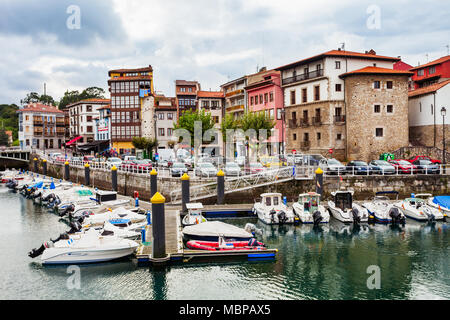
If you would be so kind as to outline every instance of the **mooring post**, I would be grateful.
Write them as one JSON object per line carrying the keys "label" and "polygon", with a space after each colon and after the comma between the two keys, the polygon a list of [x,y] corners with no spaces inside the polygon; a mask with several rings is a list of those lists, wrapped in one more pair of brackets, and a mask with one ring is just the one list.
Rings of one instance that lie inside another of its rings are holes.
{"label": "mooring post", "polygon": [[86,163],[84,167],[85,167],[85,185],[88,186],[90,185],[90,167],[89,163]]}
{"label": "mooring post", "polygon": [[47,160],[45,159],[43,159],[43,175],[46,176],[47,174]]}
{"label": "mooring post", "polygon": [[64,179],[68,181],[70,180],[70,173],[69,162],[67,161],[65,162]]}
{"label": "mooring post", "polygon": [[153,168],[150,173],[150,198],[152,197],[156,194],[157,190],[157,171]]}
{"label": "mooring post", "polygon": [[36,158],[34,158],[34,164],[33,162],[34,166],[34,170],[32,171],[37,172],[38,172],[38,159]]}
{"label": "mooring post", "polygon": [[225,184],[225,175],[223,171],[221,170],[219,170],[217,174],[217,203],[218,205],[222,205],[224,202],[225,192],[224,194]]}
{"label": "mooring post", "polygon": [[316,177],[315,175],[316,189],[316,193],[320,194],[321,197],[323,193],[323,171],[320,167],[315,171]]}
{"label": "mooring post", "polygon": [[114,164],[113,167],[111,169],[112,186],[113,191],[118,191],[117,178],[117,168]]}
{"label": "mooring post", "polygon": [[181,190],[182,192],[182,213],[185,214],[187,213],[187,209],[186,204],[190,202],[190,178],[188,174],[186,173],[185,172],[181,178],[182,184]]}
{"label": "mooring post", "polygon": [[152,233],[153,239],[152,254],[152,258],[166,258],[165,233],[165,198],[157,191],[151,199],[152,207]]}

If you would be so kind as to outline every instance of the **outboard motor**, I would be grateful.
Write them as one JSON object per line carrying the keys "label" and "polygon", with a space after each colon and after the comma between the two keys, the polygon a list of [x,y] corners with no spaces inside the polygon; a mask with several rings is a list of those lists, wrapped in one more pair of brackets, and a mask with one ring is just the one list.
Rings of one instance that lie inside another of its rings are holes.
{"label": "outboard motor", "polygon": [[59,211],[59,216],[61,216],[61,217],[69,213],[74,211],[75,210],[75,206],[72,204],[70,205],[65,208],[60,212]]}
{"label": "outboard motor", "polygon": [[40,248],[36,249],[34,249],[28,253],[28,256],[32,258],[34,258],[42,254],[46,248],[50,248],[54,246],[53,242],[49,241],[51,242],[46,242],[43,244],[42,244]]}
{"label": "outboard motor", "polygon": [[424,207],[423,211],[427,216],[428,217],[428,221],[433,222],[431,221],[435,221],[435,216],[428,207]]}
{"label": "outboard motor", "polygon": [[320,211],[316,210],[313,214],[313,222],[314,226],[316,226],[320,224],[323,219],[323,217],[321,215]]}
{"label": "outboard motor", "polygon": [[394,208],[391,208],[389,212],[389,216],[391,217],[393,225],[394,224],[404,223],[405,219],[400,212],[401,211],[397,208],[393,207]]}
{"label": "outboard motor", "polygon": [[77,221],[72,221],[69,226],[72,228],[66,233],[69,234],[73,234],[80,231],[82,228],[81,224]]}
{"label": "outboard motor", "polygon": [[50,241],[52,241],[54,243],[58,242],[60,240],[68,240],[70,238],[68,234],[66,233],[62,233],[58,238],[54,240],[50,239]]}
{"label": "outboard motor", "polygon": [[276,211],[273,209],[272,209],[269,214],[270,214],[272,224],[273,223],[275,222],[274,216],[275,218]]}
{"label": "outboard motor", "polygon": [[361,220],[358,209],[354,208],[352,208],[352,211],[351,209],[354,224],[358,224],[362,221]]}
{"label": "outboard motor", "polygon": [[287,221],[287,217],[285,212],[281,210],[281,211],[278,212],[277,216],[279,224],[283,224]]}

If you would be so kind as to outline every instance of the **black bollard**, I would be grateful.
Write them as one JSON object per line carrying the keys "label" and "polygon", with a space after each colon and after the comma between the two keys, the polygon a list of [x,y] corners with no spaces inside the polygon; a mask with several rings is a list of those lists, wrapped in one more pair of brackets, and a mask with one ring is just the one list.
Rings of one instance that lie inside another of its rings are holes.
{"label": "black bollard", "polygon": [[38,172],[38,159],[36,158],[34,158],[34,170],[32,171],[37,172]]}
{"label": "black bollard", "polygon": [[112,185],[113,192],[114,191],[118,192],[117,177],[117,167],[114,165],[111,169]]}
{"label": "black bollard", "polygon": [[43,159],[43,175],[46,176],[47,174],[47,160],[45,159]]}
{"label": "black bollard", "polygon": [[70,171],[69,162],[67,161],[65,162],[64,179],[68,181],[70,180]]}
{"label": "black bollard", "polygon": [[224,203],[225,191],[225,175],[223,171],[222,170],[219,170],[218,174],[217,172],[217,203],[218,205],[222,205]]}
{"label": "black bollard", "polygon": [[165,202],[165,198],[157,191],[154,196],[150,200],[152,204],[152,235],[153,239],[152,254],[152,258],[166,258],[165,233],[165,207],[164,209]]}
{"label": "black bollard", "polygon": [[154,196],[156,194],[157,190],[157,171],[153,168],[151,172],[150,173],[150,198]]}
{"label": "black bollard", "polygon": [[316,189],[316,193],[320,194],[321,197],[323,193],[323,171],[320,167],[315,171],[316,177],[315,175]]}
{"label": "black bollard", "polygon": [[85,166],[85,185],[88,186],[90,185],[90,168],[89,163],[86,163]]}
{"label": "black bollard", "polygon": [[182,194],[182,212],[183,214],[187,214],[187,209],[186,204],[190,202],[190,178],[188,174],[186,172],[181,178],[182,184],[181,188]]}

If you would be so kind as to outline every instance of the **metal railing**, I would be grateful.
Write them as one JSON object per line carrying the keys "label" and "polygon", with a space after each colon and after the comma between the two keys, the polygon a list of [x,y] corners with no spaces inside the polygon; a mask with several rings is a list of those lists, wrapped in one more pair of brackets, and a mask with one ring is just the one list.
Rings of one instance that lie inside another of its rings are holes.
{"label": "metal railing", "polygon": [[322,76],[323,76],[323,69],[319,69],[321,70],[316,70],[309,72],[293,76],[293,77],[284,78],[282,81],[283,86],[284,85],[300,81],[316,78]]}

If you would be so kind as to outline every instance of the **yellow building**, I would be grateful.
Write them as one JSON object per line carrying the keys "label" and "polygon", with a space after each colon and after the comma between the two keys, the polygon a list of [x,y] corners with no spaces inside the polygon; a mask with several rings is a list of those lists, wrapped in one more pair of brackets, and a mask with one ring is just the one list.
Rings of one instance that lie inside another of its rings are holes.
{"label": "yellow building", "polygon": [[122,69],[110,70],[108,83],[111,96],[111,138],[112,148],[116,150],[119,154],[135,154],[135,150],[132,144],[132,137],[142,137],[142,130],[141,126],[142,118],[142,108],[143,98],[154,95],[153,72],[151,65],[147,67],[132,69]]}

